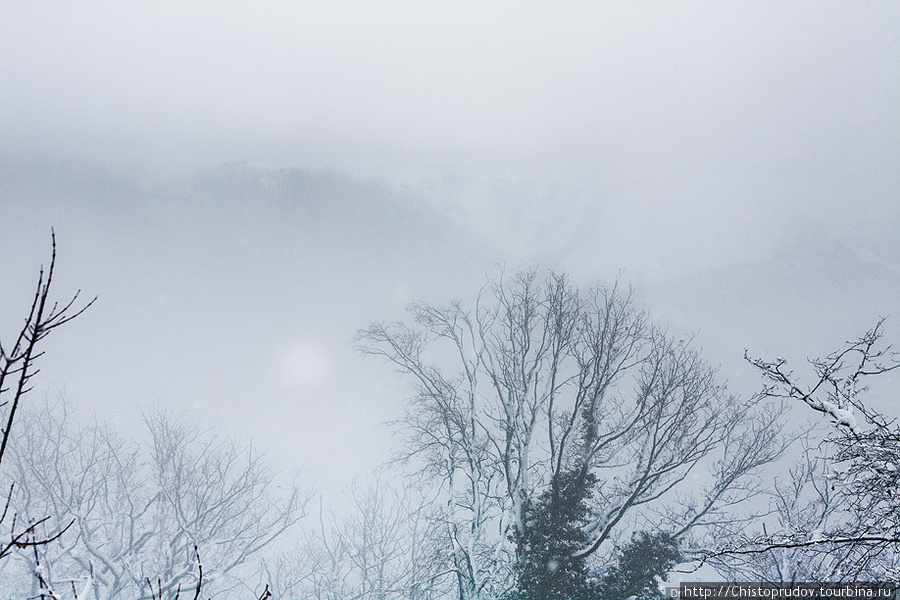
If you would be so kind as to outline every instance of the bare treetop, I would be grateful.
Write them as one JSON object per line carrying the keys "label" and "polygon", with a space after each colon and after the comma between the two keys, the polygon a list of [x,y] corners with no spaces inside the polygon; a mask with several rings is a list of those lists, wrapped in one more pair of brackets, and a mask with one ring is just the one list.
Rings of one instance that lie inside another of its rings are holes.
{"label": "bare treetop", "polygon": [[[413,380],[416,392],[398,426],[406,442],[399,457],[420,480],[434,485],[443,499],[448,541],[455,550],[455,569],[468,598],[503,583],[510,563],[521,566],[532,550],[529,512],[543,493],[550,511],[559,510],[563,497],[591,506],[571,539],[581,539],[552,560],[574,565],[613,540],[626,521],[636,519],[677,537],[724,517],[726,509],[757,493],[749,476],[782,453],[778,406],[763,410],[761,398],[739,401],[715,381],[715,369],[703,361],[689,339],[673,339],[634,305],[633,291],[597,286],[581,291],[564,275],[550,274],[543,282],[533,271],[495,280],[480,293],[472,308],[455,301],[443,307],[418,302],[409,308],[412,323],[375,323],[358,333],[357,346],[362,353],[385,358]],[[706,470],[695,482],[688,475]],[[514,547],[506,547],[509,533]]]}
{"label": "bare treetop", "polygon": [[[34,364],[44,353],[38,350],[38,344],[53,331],[79,316],[95,302],[96,297],[79,308],[77,304],[81,291],[77,291],[70,300],[63,304],[50,300],[50,294],[56,262],[56,244],[55,231],[51,231],[52,249],[50,265],[46,271],[41,267],[30,309],[18,334],[11,345],[4,346],[0,339],[0,409],[5,409],[0,446],[0,466],[5,457],[13,425],[23,397],[31,390],[30,381],[39,371]],[[47,544],[57,538],[69,525],[50,537],[39,539],[35,538],[35,528],[51,517],[47,517],[29,523],[28,527],[18,530],[16,522],[18,515],[13,514],[9,542],[0,545],[0,560],[16,548]],[[4,523],[9,513],[13,489],[11,485],[0,519],[0,524]]]}

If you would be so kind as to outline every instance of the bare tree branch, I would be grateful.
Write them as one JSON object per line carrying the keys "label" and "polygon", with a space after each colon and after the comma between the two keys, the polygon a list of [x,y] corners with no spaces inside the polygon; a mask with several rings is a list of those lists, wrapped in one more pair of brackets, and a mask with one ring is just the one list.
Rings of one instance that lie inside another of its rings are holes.
{"label": "bare tree branch", "polygon": [[[12,344],[5,347],[0,339],[0,408],[4,409],[0,434],[0,466],[6,457],[13,427],[24,396],[31,390],[30,381],[39,371],[34,364],[42,354],[38,349],[40,343],[53,331],[81,315],[95,302],[95,298],[78,308],[79,289],[70,300],[61,305],[51,299],[51,289],[56,263],[56,243],[55,232],[51,232],[52,248],[50,265],[46,271],[41,267],[35,291],[23,325]],[[14,550],[48,544],[56,540],[71,526],[71,522],[56,533],[43,538],[35,538],[35,528],[48,521],[50,517],[41,519],[22,530],[16,531],[16,514],[12,514],[9,542],[0,544],[0,561]],[[11,483],[0,519],[1,526],[8,516],[14,488]]]}

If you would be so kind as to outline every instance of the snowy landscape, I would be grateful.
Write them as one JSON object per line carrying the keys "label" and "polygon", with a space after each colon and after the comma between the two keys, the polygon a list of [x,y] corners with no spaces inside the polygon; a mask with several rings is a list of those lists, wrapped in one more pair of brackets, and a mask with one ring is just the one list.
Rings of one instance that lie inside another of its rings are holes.
{"label": "snowy landscape", "polygon": [[401,3],[200,3],[131,7],[91,1],[77,6],[8,6],[0,32],[0,599],[656,600],[681,582],[900,583],[900,86],[896,3],[630,3],[405,5]]}

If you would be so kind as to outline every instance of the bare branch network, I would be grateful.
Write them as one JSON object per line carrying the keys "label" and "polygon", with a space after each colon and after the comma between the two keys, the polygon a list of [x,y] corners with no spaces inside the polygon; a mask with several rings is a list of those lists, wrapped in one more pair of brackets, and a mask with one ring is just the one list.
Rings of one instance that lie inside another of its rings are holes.
{"label": "bare branch network", "polygon": [[[405,417],[395,423],[406,444],[397,458],[422,485],[431,485],[442,507],[441,522],[462,599],[502,594],[535,561],[532,512],[539,503],[553,514],[583,514],[570,524],[567,546],[550,548],[538,569],[552,563],[560,577],[605,547],[609,552],[620,531],[636,522],[678,538],[695,529],[735,517],[728,510],[760,492],[752,475],[782,454],[785,443],[780,434],[780,405],[760,397],[741,402],[715,382],[715,370],[703,361],[689,339],[673,339],[634,306],[633,291],[597,286],[581,292],[563,275],[551,274],[542,282],[533,271],[491,281],[470,308],[457,301],[441,307],[417,302],[409,308],[411,323],[374,323],[356,336],[359,351],[388,360],[414,383],[415,391]],[[566,502],[585,503],[585,510],[563,506]]]}
{"label": "bare branch network", "polygon": [[[0,466],[6,455],[14,423],[23,398],[31,389],[30,380],[40,372],[34,364],[44,354],[37,347],[50,333],[81,315],[96,301],[96,297],[80,307],[76,306],[81,292],[77,291],[72,298],[63,304],[51,300],[51,290],[56,262],[56,243],[55,232],[51,232],[52,250],[50,265],[46,272],[42,266],[31,304],[22,327],[12,343],[5,345],[0,339],[0,409],[3,409],[0,445]],[[48,544],[58,538],[73,524],[64,525],[58,532],[39,539],[35,534],[37,527],[48,521],[51,517],[44,517],[21,528],[19,514],[10,511],[14,487],[12,483],[5,500],[0,522],[2,527],[11,514],[9,540],[0,545],[0,561],[14,550]]]}
{"label": "bare branch network", "polygon": [[[106,421],[75,419],[63,400],[24,411],[17,425],[24,435],[7,456],[19,483],[17,501],[23,511],[53,515],[49,527],[75,520],[69,530],[59,537],[59,543],[42,547],[35,557],[21,557],[34,570],[43,563],[46,579],[55,590],[61,580],[91,581],[92,598],[150,600],[153,596],[171,598],[198,583],[195,545],[204,558],[202,575],[210,591],[228,589],[241,583],[234,575],[253,563],[261,553],[302,519],[309,496],[294,482],[279,488],[263,454],[213,430],[207,430],[183,417],[157,411],[145,416],[148,444],[120,436]],[[153,583],[151,592],[146,585],[148,579]]]}
{"label": "bare branch network", "polygon": [[722,537],[730,541],[704,557],[733,577],[770,578],[781,581],[804,580],[842,581],[873,580],[900,582],[900,431],[894,419],[881,414],[863,401],[865,379],[883,375],[900,367],[899,355],[883,342],[885,319],[881,319],[866,334],[825,357],[808,360],[814,375],[810,384],[803,385],[782,357],[770,361],[744,356],[761,371],[766,383],[760,396],[797,402],[829,418],[834,429],[817,448],[807,448],[803,462],[793,468],[789,485],[777,485],[773,493],[773,511],[779,526],[775,533],[764,530],[756,536],[737,530]]}
{"label": "bare branch network", "polygon": [[[97,298],[79,306],[80,290],[66,303],[53,302],[51,292],[56,264],[56,240],[53,234],[50,268],[41,270],[25,323],[11,344],[0,343],[0,406],[3,422],[0,450],[0,480],[9,484],[0,519],[10,538],[0,543],[0,560],[15,556],[16,567],[26,566],[28,572],[16,581],[17,590],[31,588],[33,597],[58,599],[130,597],[136,600],[178,600],[192,588],[194,600],[200,598],[202,586],[215,582],[221,590],[225,576],[253,559],[301,518],[308,498],[294,482],[275,497],[273,478],[263,454],[234,440],[157,410],[144,417],[151,442],[148,448],[118,435],[107,422],[75,422],[64,400],[35,407],[22,402],[39,370],[35,366],[42,353],[39,346],[49,334],[84,313]],[[15,571],[7,559],[0,564],[4,586]],[[208,569],[200,562],[200,551],[214,564]],[[36,520],[25,520],[22,515],[46,515]],[[272,596],[267,586],[260,598]]]}
{"label": "bare branch network", "polygon": [[[412,304],[407,322],[373,324],[357,333],[357,350],[390,363],[412,383],[413,394],[395,427],[403,442],[392,463],[414,484],[398,490],[380,482],[349,490],[350,515],[327,517],[321,504],[317,528],[305,531],[293,552],[268,552],[305,514],[310,495],[293,483],[278,492],[264,455],[232,438],[161,411],[146,414],[147,444],[122,437],[107,422],[76,420],[63,400],[36,407],[21,401],[31,388],[42,339],[93,305],[78,306],[79,293],[62,305],[49,299],[56,257],[55,235],[50,268],[42,271],[24,325],[12,344],[0,345],[1,475],[6,494],[0,521],[10,537],[0,542],[0,559],[15,554],[35,597],[160,600],[200,599],[203,594],[246,594],[265,600],[274,594],[334,599],[477,600],[625,599],[651,593],[665,573],[688,553],[736,580],[900,581],[900,428],[864,402],[865,381],[900,368],[897,355],[883,341],[883,319],[860,339],[821,359],[811,359],[812,383],[805,386],[781,358],[770,361],[745,356],[765,377],[765,389],[745,401],[729,393],[689,338],[677,339],[652,322],[620,284],[578,289],[565,275],[524,272],[491,280],[471,303]],[[781,457],[789,443],[782,431],[785,409],[796,403],[827,417],[835,427],[819,446],[808,444],[787,480],[766,487],[760,471]],[[770,497],[769,512],[746,507],[748,499]],[[258,585],[245,584],[253,561],[257,561]]]}

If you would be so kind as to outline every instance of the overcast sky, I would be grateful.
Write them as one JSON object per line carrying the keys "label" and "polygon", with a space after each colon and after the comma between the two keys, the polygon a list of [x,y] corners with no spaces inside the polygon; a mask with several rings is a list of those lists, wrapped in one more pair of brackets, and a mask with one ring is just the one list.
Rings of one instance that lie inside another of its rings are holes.
{"label": "overcast sky", "polygon": [[[44,386],[61,386],[82,404],[133,416],[154,402],[216,412],[228,426],[239,424],[282,454],[295,453],[314,478],[343,481],[390,443],[378,423],[394,415],[406,390],[384,366],[360,360],[347,348],[350,335],[372,318],[396,318],[413,296],[438,300],[470,292],[496,262],[567,269],[584,281],[615,276],[622,268],[660,318],[703,333],[724,364],[753,341],[770,346],[839,343],[882,314],[897,313],[900,270],[900,3],[890,2],[571,2],[561,6],[532,2],[156,2],[4,3],[0,28],[0,231],[3,334],[16,323],[37,267],[46,257],[51,223],[60,236],[63,284],[102,298],[48,353]],[[323,213],[259,212],[247,195],[219,204],[215,192],[231,188],[220,164],[258,169],[295,168],[321,178],[305,181],[337,208]],[[764,290],[755,302],[733,293],[737,284]],[[339,458],[313,458],[317,447],[341,446]],[[175,344],[194,352],[189,361],[171,350]],[[247,419],[248,398],[263,408]]]}

